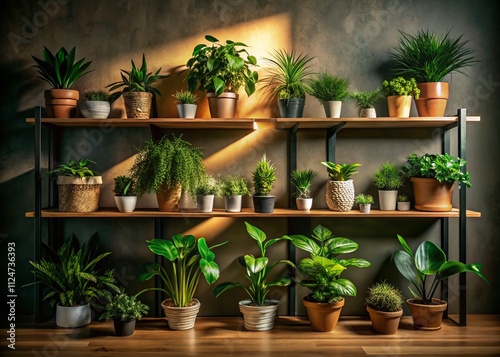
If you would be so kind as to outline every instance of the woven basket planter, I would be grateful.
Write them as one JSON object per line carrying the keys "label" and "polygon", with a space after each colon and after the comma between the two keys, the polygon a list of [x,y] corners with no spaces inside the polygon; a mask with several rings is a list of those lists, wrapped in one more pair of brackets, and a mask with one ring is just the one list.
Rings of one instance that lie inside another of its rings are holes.
{"label": "woven basket planter", "polygon": [[102,177],[100,176],[78,178],[66,176],[61,176],[57,179],[59,198],[59,211],[64,212],[93,212],[98,210],[100,187],[102,183]]}
{"label": "woven basket planter", "polygon": [[123,96],[126,110],[127,118],[144,119],[150,118],[151,105],[152,99],[152,94],[148,92],[129,92],[127,93],[123,93]]}
{"label": "woven basket planter", "polygon": [[342,181],[337,181],[327,180],[326,199],[327,205],[331,211],[347,211],[351,210],[354,204],[354,188],[352,180]]}

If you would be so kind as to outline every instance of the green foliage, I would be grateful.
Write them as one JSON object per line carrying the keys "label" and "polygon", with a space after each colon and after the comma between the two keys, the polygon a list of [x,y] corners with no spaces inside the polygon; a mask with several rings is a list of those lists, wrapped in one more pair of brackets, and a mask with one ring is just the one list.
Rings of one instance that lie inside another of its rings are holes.
{"label": "green foliage", "polygon": [[396,165],[390,162],[386,162],[381,165],[380,169],[376,170],[373,177],[375,187],[380,190],[396,190],[400,188],[403,184],[403,180],[400,171]]}
{"label": "green foliage", "polygon": [[52,178],[56,178],[60,176],[72,176],[81,178],[86,177],[99,175],[96,171],[91,170],[88,166],[91,164],[96,164],[95,162],[87,159],[82,158],[77,161],[71,160],[66,164],[62,164],[58,166],[55,170],[49,171],[46,173]]}
{"label": "green foliage", "polygon": [[359,172],[355,169],[362,165],[357,163],[351,164],[346,164],[344,163],[340,164],[336,164],[332,162],[321,162],[322,165],[326,166],[330,178],[334,181],[345,181],[349,180],[351,176]]}
{"label": "green foliage", "polygon": [[348,91],[349,81],[348,79],[342,78],[324,72],[319,74],[317,78],[311,81],[310,86],[311,90],[310,94],[317,98],[321,103],[329,101],[342,101],[346,99],[349,95]]}
{"label": "green foliage", "polygon": [[276,170],[273,164],[267,159],[265,153],[262,158],[258,162],[256,167],[252,174],[254,187],[254,192],[256,196],[266,196],[270,193],[273,188],[276,177],[275,172]]}
{"label": "green foliage", "polygon": [[199,182],[205,173],[205,168],[203,164],[203,154],[200,148],[195,147],[180,137],[172,136],[171,140],[167,136],[163,136],[158,142],[151,139],[145,142],[143,148],[139,149],[136,159],[131,169],[131,176],[136,182],[136,191],[139,196],[145,193],[152,192],[158,192],[164,184],[167,188],[174,188],[180,185],[185,192],[189,192],[194,195]]}
{"label": "green foliage", "polygon": [[250,193],[249,185],[247,181],[244,177],[232,176],[229,175],[224,178],[222,184],[222,188],[221,188],[223,196],[228,196],[243,195],[241,196],[249,195]]}
{"label": "green foliage", "polygon": [[374,200],[372,195],[366,194],[358,194],[355,198],[355,203],[358,204],[365,204],[363,205],[370,204],[374,204]]}
{"label": "green foliage", "polygon": [[112,253],[104,253],[97,256],[98,246],[98,236],[96,232],[87,242],[80,245],[75,235],[68,237],[60,248],[56,251],[42,242],[42,246],[47,255],[38,262],[29,261],[34,268],[32,272],[38,280],[24,286],[43,284],[48,291],[43,300],[49,300],[49,304],[53,307],[56,303],[65,306],[77,306],[91,302],[92,303],[99,299],[111,299],[111,293],[109,289],[119,292],[114,275],[114,270],[106,270],[103,274],[98,267],[98,263]]}
{"label": "green foliage", "polygon": [[261,80],[270,93],[271,99],[278,95],[279,99],[302,98],[311,90],[309,86],[306,82],[307,77],[313,73],[310,64],[314,58],[306,54],[301,54],[297,55],[293,50],[289,52],[285,50],[276,50],[272,53],[270,58],[263,58],[272,68],[267,69],[269,74]]}
{"label": "green foliage", "polygon": [[[474,273],[483,279],[487,282],[486,278],[481,274],[482,264],[465,264],[461,262],[452,260],[448,261],[444,252],[436,245],[429,241],[425,241],[420,244],[414,254],[409,247],[403,237],[397,235],[398,239],[404,250],[394,252],[394,261],[399,272],[410,282],[413,287],[409,287],[411,294],[423,304],[431,304],[435,292],[440,282],[456,274],[467,272]],[[427,279],[433,276],[435,277],[428,287]]]}
{"label": "green foliage", "polygon": [[300,282],[302,286],[307,287],[311,292],[308,296],[309,300],[315,302],[326,302],[331,303],[341,301],[343,296],[356,296],[357,292],[355,285],[349,280],[344,278],[340,278],[341,273],[349,266],[361,268],[369,267],[371,265],[368,261],[359,258],[341,259],[337,259],[337,255],[351,253],[358,249],[358,244],[350,239],[341,237],[334,237],[331,231],[319,224],[313,231],[311,238],[301,235],[282,236],[282,238],[290,240],[294,246],[306,252],[310,253],[310,258],[305,258],[300,261],[299,266],[301,273],[308,277]]}
{"label": "green foliage", "polygon": [[252,255],[246,255],[238,258],[239,263],[245,268],[246,274],[246,278],[250,281],[248,286],[238,282],[225,282],[218,285],[213,289],[213,294],[217,297],[225,291],[238,287],[243,288],[250,298],[255,306],[264,306],[266,297],[272,287],[281,286],[288,286],[291,282],[290,277],[282,277],[270,282],[267,281],[268,274],[279,264],[286,264],[292,267],[296,267],[290,260],[281,260],[270,263],[268,258],[265,256],[268,248],[284,238],[276,238],[267,240],[266,234],[255,226],[245,222],[247,233],[257,242],[260,252],[260,257],[255,257]]}
{"label": "green foliage", "polygon": [[192,300],[200,279],[202,273],[208,284],[212,284],[218,279],[220,272],[219,268],[215,261],[215,255],[212,249],[226,243],[226,242],[210,247],[207,246],[206,239],[202,237],[197,239],[192,235],[186,235],[176,234],[170,240],[166,239],[153,239],[147,241],[149,249],[155,254],[163,257],[163,266],[155,262],[145,263],[140,266],[136,277],[141,281],[149,280],[155,276],[159,276],[163,282],[164,289],[158,288],[145,289],[144,291],[153,290],[159,290],[165,292],[172,301],[175,307],[184,307],[188,306]]}
{"label": "green foliage", "polygon": [[400,202],[409,202],[409,200],[407,196],[405,195],[398,195],[397,197],[397,201]]}
{"label": "green foliage", "polygon": [[[241,42],[235,42],[228,39],[225,44],[219,43],[219,40],[212,36],[206,34],[205,39],[211,43],[211,45],[200,44],[195,47],[192,54],[186,65],[189,69],[189,73],[187,77],[189,91],[193,92],[197,89],[215,93],[218,96],[225,91],[233,92],[237,92],[242,85],[245,85],[245,91],[249,97],[255,92],[255,86],[258,81],[258,72],[250,70],[250,66],[257,66],[257,61],[256,57],[250,55],[245,48],[247,45]],[[246,59],[241,55],[246,53]]]}
{"label": "green foliage", "polygon": [[68,53],[64,47],[61,47],[55,55],[51,53],[51,51],[44,47],[43,54],[43,60],[33,56],[32,57],[36,63],[33,67],[37,68],[39,74],[38,78],[50,84],[55,89],[71,89],[76,80],[77,80],[91,71],[86,71],[92,62],[91,61],[84,63],[85,57],[75,62],[76,46]]}
{"label": "green foliage", "polygon": [[198,184],[198,185],[196,189],[196,194],[199,195],[212,195],[219,196],[219,195],[221,191],[221,182],[212,176],[210,175],[204,175]]}
{"label": "green foliage", "polygon": [[180,91],[176,91],[176,93],[172,95],[177,101],[178,103],[183,104],[195,104],[199,98],[198,97],[197,95],[192,93],[191,91],[186,91],[182,90]]}
{"label": "green foliage", "polygon": [[149,311],[149,307],[136,299],[137,295],[131,296],[127,295],[127,294],[123,292],[119,294],[114,295],[110,302],[106,305],[103,313],[100,317],[100,320],[109,319],[114,319],[119,320],[124,322],[132,320],[139,320]]}
{"label": "green foliage", "polygon": [[393,70],[395,74],[411,78],[415,78],[418,83],[429,82],[441,82],[445,76],[454,71],[459,73],[466,74],[463,69],[476,63],[473,55],[474,51],[466,47],[468,41],[462,41],[462,35],[456,38],[452,38],[449,31],[443,36],[432,33],[427,30],[419,30],[416,35],[411,35],[400,31],[402,37],[392,53],[391,56],[394,66]]}
{"label": "green foliage", "polygon": [[379,101],[384,98],[380,88],[378,88],[372,91],[356,91],[349,94],[350,99],[354,100],[356,105],[360,109],[364,109],[373,108],[375,103]]}
{"label": "green foliage", "polygon": [[310,198],[310,187],[314,178],[317,176],[317,173],[310,169],[303,170],[296,170],[292,171],[291,176],[291,182],[296,188],[296,196],[300,198]]}
{"label": "green foliage", "polygon": [[84,96],[87,101],[109,101],[110,99],[110,95],[107,91],[101,90],[88,90],[90,91],[86,91]]}
{"label": "green foliage", "polygon": [[466,185],[466,187],[471,187],[470,176],[465,170],[466,161],[448,154],[425,154],[421,156],[411,153],[408,157],[407,162],[402,166],[402,170],[405,175],[412,177],[434,178],[441,182],[453,182],[457,181]]}
{"label": "green foliage", "polygon": [[418,89],[416,80],[414,78],[406,79],[402,77],[397,77],[389,81],[385,80],[381,83],[386,96],[400,95],[407,96],[411,95],[418,99],[420,95],[420,89]]}
{"label": "green foliage", "polygon": [[127,176],[122,175],[114,178],[115,185],[113,191],[114,192],[116,196],[135,196],[134,187],[135,189],[135,182],[132,178]]}
{"label": "green foliage", "polygon": [[366,305],[375,310],[385,312],[396,312],[401,310],[404,303],[404,298],[401,291],[395,287],[388,283],[384,282],[380,282],[375,284],[368,288],[368,294],[366,298]]}

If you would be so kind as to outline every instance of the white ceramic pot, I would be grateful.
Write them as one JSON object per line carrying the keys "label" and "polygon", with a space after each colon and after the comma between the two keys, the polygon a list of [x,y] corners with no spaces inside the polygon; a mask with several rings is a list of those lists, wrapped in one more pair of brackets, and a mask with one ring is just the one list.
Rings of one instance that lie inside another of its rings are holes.
{"label": "white ceramic pot", "polygon": [[180,118],[195,118],[197,108],[197,104],[177,104],[177,108],[178,112]]}
{"label": "white ceramic pot", "polygon": [[104,119],[108,118],[110,111],[110,103],[106,101],[83,101],[79,103],[79,108],[82,115],[86,118]]}
{"label": "white ceramic pot", "polygon": [[226,212],[239,212],[241,211],[242,201],[242,195],[236,195],[232,196],[224,196],[225,208]]}
{"label": "white ceramic pot", "polygon": [[327,118],[340,118],[341,113],[342,101],[328,101],[323,103],[323,105],[325,112]]}
{"label": "white ceramic pot", "polygon": [[202,212],[212,212],[213,208],[214,199],[214,195],[197,195],[197,211]]}
{"label": "white ceramic pot", "polygon": [[246,329],[250,331],[264,331],[271,330],[274,326],[275,318],[279,303],[279,300],[265,300],[266,305],[262,306],[258,306],[250,305],[252,300],[248,299],[239,302],[240,311],[244,317],[244,324]]}
{"label": "white ceramic pot", "polygon": [[133,212],[135,209],[137,202],[137,196],[114,196],[115,203],[119,211],[124,213]]}
{"label": "white ceramic pot", "polygon": [[69,328],[76,328],[85,326],[91,323],[91,311],[90,304],[86,303],[88,304],[78,306],[70,307],[62,306],[58,304],[56,310],[56,325],[60,327]]}
{"label": "white ceramic pot", "polygon": [[411,207],[410,208],[411,204],[410,202],[397,202],[397,209],[400,211],[409,211]]}
{"label": "white ceramic pot", "polygon": [[296,205],[298,210],[305,211],[310,211],[311,207],[312,207],[313,199],[311,198],[296,198]]}
{"label": "white ceramic pot", "polygon": [[396,190],[379,190],[378,189],[380,210],[387,211],[391,211],[396,210],[397,197],[398,191]]}

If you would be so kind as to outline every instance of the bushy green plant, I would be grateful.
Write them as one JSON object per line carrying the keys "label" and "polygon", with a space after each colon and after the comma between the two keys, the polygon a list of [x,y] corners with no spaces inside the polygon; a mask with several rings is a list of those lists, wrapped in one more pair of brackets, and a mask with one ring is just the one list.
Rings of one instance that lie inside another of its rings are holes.
{"label": "bushy green plant", "polygon": [[[257,61],[256,57],[249,54],[246,49],[247,45],[241,42],[235,42],[228,39],[225,44],[220,44],[218,39],[207,34],[204,38],[212,44],[210,45],[200,44],[195,47],[192,54],[186,65],[189,69],[189,73],[187,77],[188,87],[191,92],[197,90],[205,90],[209,92],[215,92],[218,97],[223,91],[237,92],[242,85],[245,85],[245,91],[249,97],[255,92],[255,86],[258,81],[258,72],[250,70],[250,66],[257,66]],[[241,55],[246,53],[246,59]]]}
{"label": "bushy green plant", "polygon": [[409,202],[409,200],[407,196],[405,195],[398,195],[397,197],[397,201],[400,202]]}
{"label": "bushy green plant", "polygon": [[90,91],[86,91],[84,95],[86,100],[89,101],[109,101],[110,97],[110,95],[107,91],[101,90],[88,90]]}
{"label": "bushy green plant", "polygon": [[98,318],[101,320],[108,319],[112,319],[119,320],[125,322],[132,320],[140,320],[148,312],[149,308],[148,306],[137,299],[138,294],[131,296],[123,292],[119,294],[114,295],[109,303],[105,306],[103,314]]}
{"label": "bushy green plant", "polygon": [[190,91],[186,91],[182,90],[180,91],[176,91],[176,93],[172,95],[177,101],[178,103],[183,104],[194,104],[198,101],[198,96]]}
{"label": "bushy green plant", "polygon": [[317,173],[310,169],[303,170],[296,170],[292,171],[291,176],[291,181],[293,185],[297,188],[295,193],[297,197],[302,198],[310,198],[310,188],[313,180],[317,175]]}
{"label": "bushy green plant", "polygon": [[158,192],[164,184],[167,188],[174,188],[180,185],[184,191],[194,195],[199,182],[205,173],[205,168],[203,164],[203,154],[200,148],[195,147],[191,144],[180,137],[172,136],[172,139],[164,135],[158,142],[151,139],[145,142],[144,146],[139,150],[135,161],[131,169],[131,176],[136,182],[136,191],[139,196],[149,192]]}
{"label": "bushy green plant", "polygon": [[198,185],[196,189],[196,194],[199,195],[213,195],[217,196],[220,194],[221,188],[221,182],[212,176],[210,175],[204,175],[198,184]]}
{"label": "bushy green plant", "polygon": [[415,78],[418,83],[431,82],[441,82],[445,76],[455,71],[459,73],[466,74],[463,69],[477,63],[473,55],[474,51],[466,47],[468,41],[462,41],[462,35],[456,38],[452,38],[449,31],[443,36],[435,34],[427,30],[420,30],[414,35],[408,34],[400,31],[401,35],[400,41],[391,54],[391,57],[394,65],[393,70],[396,75],[404,76],[410,78]]}
{"label": "bushy green plant", "polygon": [[260,253],[260,257],[254,257],[254,255],[248,254],[238,259],[240,264],[245,268],[246,277],[249,281],[249,285],[247,286],[239,282],[227,282],[221,283],[214,288],[213,293],[216,297],[225,292],[236,287],[242,287],[250,298],[253,305],[260,306],[264,306],[266,297],[272,287],[287,286],[291,283],[291,278],[287,277],[282,277],[272,281],[267,280],[269,273],[279,264],[286,264],[290,266],[295,267],[291,261],[287,260],[281,260],[270,263],[266,253],[268,248],[284,238],[276,238],[268,240],[266,234],[255,226],[245,222],[247,233],[257,242]]}
{"label": "bushy green plant", "polygon": [[355,169],[362,165],[358,163],[350,164],[341,163],[343,164],[336,164],[332,162],[321,162],[321,164],[327,167],[328,174],[332,181],[345,181],[349,180],[351,176],[359,172]]}
{"label": "bushy green plant", "polygon": [[135,191],[134,193],[135,185],[135,181],[130,177],[122,175],[121,175],[114,178],[115,185],[113,191],[114,192],[116,196],[135,196]]}
{"label": "bushy green plant", "polygon": [[420,90],[417,86],[417,82],[414,78],[406,79],[402,77],[397,77],[389,81],[385,80],[381,83],[383,88],[385,96],[401,95],[402,96],[414,96],[415,99],[418,99],[420,95]]}
{"label": "bushy green plant", "polygon": [[88,73],[87,68],[91,65],[92,61],[84,63],[85,57],[75,62],[76,50],[76,46],[69,52],[62,46],[55,55],[51,53],[51,51],[44,47],[43,54],[43,59],[32,56],[33,60],[37,63],[33,67],[37,68],[39,74],[38,78],[50,84],[53,89],[71,89],[76,80]]}
{"label": "bushy green plant", "polygon": [[396,190],[400,188],[403,184],[403,180],[400,171],[396,165],[390,162],[384,162],[379,169],[374,172],[373,179],[375,187],[380,190]]}
{"label": "bushy green plant", "polygon": [[221,191],[224,196],[233,196],[240,195],[244,196],[250,194],[249,186],[247,181],[244,177],[232,176],[230,175],[223,178]]}
{"label": "bushy green plant", "polygon": [[252,174],[254,187],[254,192],[256,196],[266,196],[270,193],[273,188],[276,177],[275,173],[276,171],[274,164],[272,164],[270,160],[267,160],[265,153],[262,158],[258,162],[256,167]]}
{"label": "bushy green plant", "polygon": [[349,95],[348,88],[349,84],[349,80],[344,78],[339,77],[323,72],[318,75],[316,79],[314,79],[310,82],[311,94],[315,97],[322,103],[329,101],[342,101],[346,99]]}
{"label": "bushy green plant", "polygon": [[375,283],[375,284],[368,288],[368,294],[366,298],[366,305],[375,310],[385,312],[396,312],[401,310],[404,303],[404,298],[401,291],[395,287],[388,283],[384,282]]}
{"label": "bushy green plant", "polygon": [[365,205],[370,204],[374,204],[374,200],[372,195],[366,194],[358,194],[355,198],[355,203],[358,204],[363,204]]}
{"label": "bushy green plant", "polygon": [[79,161],[71,160],[66,164],[59,165],[56,169],[47,172],[47,175],[51,176],[52,178],[56,178],[60,176],[70,176],[82,178],[84,177],[95,176],[99,174],[97,172],[89,168],[89,164],[96,164],[95,162],[87,159],[81,158]]}
{"label": "bushy green plant", "polygon": [[383,97],[380,87],[372,91],[355,91],[349,94],[349,98],[355,101],[356,106],[360,109],[364,109],[373,108],[375,103],[379,102]]}

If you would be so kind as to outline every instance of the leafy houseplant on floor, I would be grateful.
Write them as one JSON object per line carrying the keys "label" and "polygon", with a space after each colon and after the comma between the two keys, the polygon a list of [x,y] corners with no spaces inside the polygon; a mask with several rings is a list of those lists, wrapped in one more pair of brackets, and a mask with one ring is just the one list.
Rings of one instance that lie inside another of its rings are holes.
{"label": "leafy houseplant on floor", "polygon": [[356,168],[362,165],[357,163],[353,164],[336,164],[332,162],[322,162],[320,163],[327,167],[328,174],[330,179],[327,181],[326,196],[326,201],[330,210],[337,211],[347,211],[351,210],[354,204],[355,195],[353,182],[350,178],[352,175],[357,174]]}
{"label": "leafy houseplant on floor", "polygon": [[316,76],[318,77],[310,82],[311,94],[319,100],[323,106],[327,118],[340,118],[342,102],[343,101],[348,98],[349,92],[348,94],[349,79],[341,78],[324,72]]}
{"label": "leafy houseplant on floor", "polygon": [[311,291],[303,300],[304,305],[307,309],[312,329],[316,331],[326,332],[334,330],[337,324],[344,301],[343,296],[356,296],[357,292],[355,285],[348,279],[340,278],[341,273],[349,266],[363,268],[371,266],[368,261],[359,258],[337,259],[337,255],[351,253],[358,249],[358,244],[347,238],[333,236],[332,232],[319,224],[313,231],[311,238],[301,235],[294,235],[281,237],[291,241],[294,246],[309,253],[311,257],[302,259],[299,264],[300,272],[306,277],[299,283]]}
{"label": "leafy houseplant on floor", "polygon": [[176,330],[183,330],[192,329],[201,304],[194,296],[202,273],[208,284],[212,284],[217,281],[220,272],[218,266],[214,260],[215,256],[213,249],[227,242],[208,247],[204,237],[197,239],[192,235],[175,234],[171,240],[157,239],[147,240],[149,249],[155,254],[164,258],[165,267],[155,262],[141,264],[136,277],[141,281],[149,280],[155,276],[160,276],[165,288],[151,288],[145,290],[161,290],[169,297],[161,303],[170,328]]}
{"label": "leafy houseplant on floor", "polygon": [[382,83],[384,93],[387,97],[388,109],[390,117],[407,118],[410,116],[411,104],[413,95],[417,100],[420,95],[420,89],[418,89],[417,84],[414,78],[406,79],[402,77],[398,77],[389,81],[385,80]]}
{"label": "leafy houseplant on floor", "polygon": [[132,178],[127,176],[122,175],[114,178],[115,185],[113,190],[115,194],[114,199],[118,209],[121,212],[133,212],[135,209],[137,201],[137,196],[134,191],[135,187],[135,182]]}
{"label": "leafy houseplant on floor", "polygon": [[385,282],[381,282],[375,284],[368,288],[368,294],[366,298],[367,311],[369,313],[373,328],[377,332],[383,334],[393,334],[397,333],[400,320],[403,313],[402,307],[404,303],[404,299],[400,290]]}
{"label": "leafy houseplant on floor", "polygon": [[303,170],[294,170],[291,174],[291,183],[295,186],[296,190],[295,192],[297,209],[306,211],[310,210],[312,206],[313,200],[310,195],[311,194],[310,189],[313,180],[317,175],[317,173],[310,169],[305,169]]}
{"label": "leafy houseplant on floor", "polygon": [[196,103],[198,99],[198,96],[190,91],[181,90],[176,92],[173,96],[177,101],[177,105],[178,113],[180,118],[195,118],[197,107]]}
{"label": "leafy houseplant on floor", "polygon": [[62,46],[57,53],[53,54],[44,46],[43,55],[43,60],[33,56],[32,57],[36,64],[32,66],[38,69],[39,78],[51,85],[52,89],[44,92],[47,113],[48,117],[63,118],[71,118],[76,116],[76,112],[77,102],[79,98],[79,91],[71,89],[75,81],[91,71],[86,71],[91,64],[91,61],[84,63],[85,57],[75,62],[76,50],[76,46],[69,52]]}
{"label": "leafy houseplant on floor", "polygon": [[168,76],[166,75],[160,75],[161,67],[154,73],[148,71],[147,62],[143,53],[141,68],[136,67],[135,62],[131,60],[132,69],[129,71],[121,69],[121,76],[122,80],[112,83],[107,86],[112,91],[119,89],[120,90],[112,94],[112,102],[122,95],[124,100],[127,118],[148,119],[150,116],[151,109],[152,95],[161,95],[160,91],[152,86],[156,82]]}
{"label": "leafy houseplant on floor", "polygon": [[401,32],[401,38],[391,55],[394,67],[393,68],[395,74],[416,79],[420,92],[420,99],[416,100],[416,104],[419,115],[423,117],[432,116],[444,117],[450,85],[442,80],[449,74],[453,72],[465,74],[464,69],[476,63],[472,50],[466,47],[468,41],[462,41],[462,36],[455,38],[451,36],[449,31],[443,36],[421,30],[414,35]]}
{"label": "leafy houseplant on floor", "polygon": [[107,300],[111,298],[111,290],[120,291],[115,284],[114,271],[109,269],[102,274],[97,264],[110,254],[109,252],[97,255],[98,247],[98,236],[96,232],[87,243],[80,244],[77,238],[73,235],[67,238],[59,249],[55,251],[43,242],[42,246],[47,254],[47,258],[43,258],[38,262],[29,261],[34,268],[32,272],[37,280],[24,286],[43,284],[49,290],[43,300],[48,300],[51,306],[57,305],[56,316],[56,326],[74,328],[84,326],[90,323],[91,319],[90,303],[100,298]]}
{"label": "leafy houseplant on floor", "polygon": [[[189,69],[189,73],[187,77],[188,87],[191,92],[197,90],[206,90],[210,108],[211,116],[215,118],[234,118],[239,88],[244,85],[247,95],[250,96],[255,92],[255,87],[258,80],[258,73],[250,69],[251,66],[257,66],[257,62],[256,58],[248,53],[246,49],[247,45],[241,42],[235,42],[228,39],[225,44],[220,44],[218,39],[207,34],[204,38],[212,44],[210,45],[200,44],[195,47],[192,54],[186,65]],[[242,57],[245,53],[246,58]]]}
{"label": "leafy houseplant on floor", "polygon": [[90,90],[85,92],[84,96],[85,100],[80,102],[79,107],[81,114],[86,118],[104,119],[108,118],[110,111],[110,95],[107,91],[101,90]]}
{"label": "leafy houseplant on floor", "polygon": [[407,196],[405,195],[398,195],[397,200],[397,209],[400,211],[409,211],[411,207],[410,204],[411,204]]}
{"label": "leafy houseplant on floor", "polygon": [[469,173],[465,171],[465,161],[459,158],[445,154],[425,154],[421,156],[411,153],[402,168],[403,173],[409,177],[413,185],[415,201],[415,209],[425,211],[450,211],[452,208],[452,197],[454,182],[457,181],[466,188],[471,186]]}
{"label": "leafy houseplant on floor", "polygon": [[224,178],[222,182],[221,192],[224,197],[225,205],[225,210],[228,212],[240,212],[242,205],[242,196],[246,196],[250,194],[250,189],[247,181],[244,177],[234,176],[229,175]]}
{"label": "leafy houseplant on floor", "polygon": [[269,194],[273,188],[276,177],[274,164],[272,164],[270,160],[267,160],[265,153],[257,164],[255,169],[252,174],[254,187],[253,201],[255,213],[272,213],[274,210],[275,200],[275,196]]}
{"label": "leafy houseplant on floor", "polygon": [[396,206],[398,190],[403,184],[403,180],[400,171],[396,165],[390,162],[384,162],[381,166],[374,174],[373,179],[375,187],[378,189],[380,210],[396,210]]}
{"label": "leafy houseplant on floor", "polygon": [[104,312],[99,319],[113,319],[116,336],[129,336],[134,333],[136,321],[141,319],[148,311],[149,307],[138,300],[137,297],[141,292],[132,296],[129,295],[122,291],[120,294],[114,295],[110,302],[105,307]]}
{"label": "leafy houseplant on floor", "polygon": [[211,175],[204,175],[201,179],[196,189],[197,210],[200,212],[212,212],[214,200],[215,196],[219,196],[221,188],[220,182]]}
{"label": "leafy houseplant on floor", "polygon": [[[448,261],[444,252],[436,245],[429,241],[421,242],[414,254],[402,237],[398,235],[398,240],[404,249],[394,253],[394,261],[398,270],[411,284],[410,291],[414,298],[407,300],[407,304],[410,309],[414,323],[414,328],[425,330],[437,330],[441,328],[442,316],[447,307],[447,302],[433,297],[440,282],[456,274],[467,272],[474,273],[483,279],[487,282],[486,278],[481,274],[482,264],[465,264],[461,262],[452,260]],[[429,286],[427,281],[431,277],[435,277]]]}
{"label": "leafy houseplant on floor", "polygon": [[374,105],[383,98],[380,87],[372,91],[357,91],[350,93],[349,97],[354,101],[359,110],[359,117],[377,118],[376,111]]}
{"label": "leafy houseplant on floor", "polygon": [[374,200],[372,195],[366,194],[358,194],[355,198],[355,203],[359,205],[359,208],[360,212],[365,213],[370,213],[372,203],[373,204],[374,204]]}
{"label": "leafy houseplant on floor", "polygon": [[255,226],[245,222],[247,233],[257,242],[260,253],[260,257],[256,257],[248,254],[238,259],[239,263],[245,268],[246,276],[250,283],[248,286],[238,282],[226,282],[218,284],[214,289],[213,293],[216,297],[228,290],[238,287],[242,287],[251,299],[239,301],[240,310],[244,316],[244,322],[246,330],[255,331],[263,331],[273,329],[276,312],[279,304],[279,300],[268,300],[266,297],[272,287],[287,286],[291,283],[291,278],[287,277],[282,277],[272,281],[268,281],[268,274],[279,264],[286,264],[295,267],[291,261],[287,260],[281,260],[270,263],[269,259],[266,255],[267,249],[285,238],[278,238],[267,240],[266,234]]}
{"label": "leafy houseplant on floor", "polygon": [[178,204],[182,191],[190,193],[194,195],[199,182],[205,173],[205,169],[203,163],[203,155],[201,149],[193,146],[189,142],[185,141],[180,137],[173,136],[171,139],[164,135],[158,142],[151,139],[145,142],[144,146],[139,150],[135,161],[131,169],[131,176],[136,182],[135,191],[140,196],[145,193],[152,192],[156,193],[160,211],[176,211],[179,209]]}

